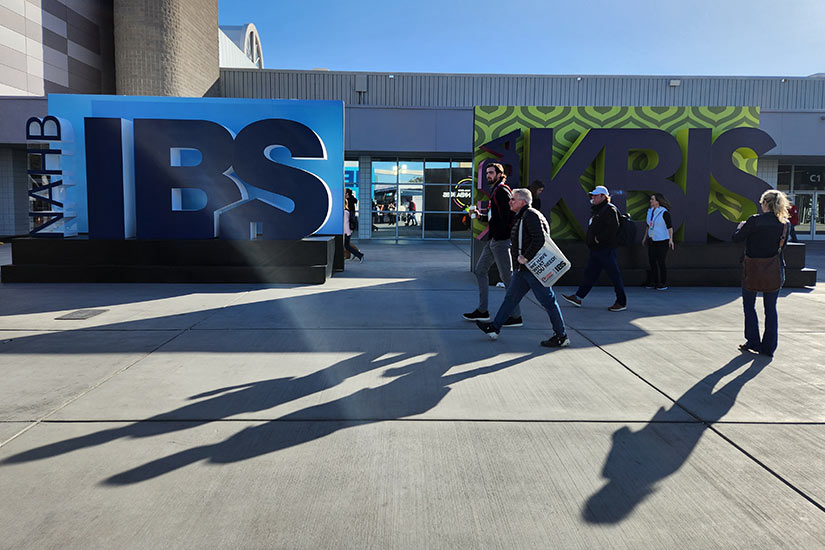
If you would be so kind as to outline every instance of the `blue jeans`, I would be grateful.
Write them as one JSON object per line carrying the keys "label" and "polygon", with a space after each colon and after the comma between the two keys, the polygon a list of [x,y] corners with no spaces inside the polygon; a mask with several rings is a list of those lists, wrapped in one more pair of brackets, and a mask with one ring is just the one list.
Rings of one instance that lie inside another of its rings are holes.
{"label": "blue jeans", "polygon": [[551,287],[544,287],[538,279],[525,269],[517,269],[513,274],[503,302],[492,323],[496,330],[500,330],[503,324],[510,316],[513,311],[526,294],[528,290],[532,290],[534,295],[547,312],[555,334],[559,336],[566,335],[565,327],[561,311]]}
{"label": "blue jeans", "polygon": [[351,242],[351,235],[344,235],[344,245],[345,249],[358,258],[362,258],[363,254],[352,246],[350,240]]}
{"label": "blue jeans", "polygon": [[744,334],[746,339],[746,345],[751,349],[760,353],[772,356],[777,348],[778,340],[778,325],[777,302],[779,291],[762,293],[765,318],[764,332],[760,340],[759,327],[755,304],[758,292],[742,289],[742,293],[745,324]]}
{"label": "blue jeans", "polygon": [[618,264],[615,247],[601,250],[591,250],[587,265],[585,271],[583,281],[575,294],[580,298],[585,298],[592,288],[601,272],[603,268],[607,273],[614,286],[616,297],[616,302],[623,306],[626,306],[627,300],[621,275]]}

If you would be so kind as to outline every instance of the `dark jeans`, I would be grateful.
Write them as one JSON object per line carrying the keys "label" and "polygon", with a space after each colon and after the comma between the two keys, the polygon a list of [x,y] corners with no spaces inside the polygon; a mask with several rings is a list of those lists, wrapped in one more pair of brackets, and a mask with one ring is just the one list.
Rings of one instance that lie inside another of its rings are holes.
{"label": "dark jeans", "polygon": [[551,287],[544,287],[538,279],[527,270],[517,269],[512,275],[504,300],[492,323],[495,328],[499,330],[528,291],[532,290],[535,297],[547,312],[555,334],[559,336],[566,335],[564,322],[561,311]]}
{"label": "dark jeans", "polygon": [[760,353],[772,356],[777,348],[778,340],[778,326],[777,303],[779,291],[762,293],[765,318],[764,332],[760,340],[758,319],[755,305],[757,292],[742,288],[742,292],[745,326],[744,333],[746,340],[746,345],[751,349]]}
{"label": "dark jeans", "polygon": [[648,283],[657,286],[667,286],[667,272],[665,260],[669,249],[669,240],[657,241],[647,240],[648,250],[648,256],[650,269],[648,273]]}
{"label": "dark jeans", "polygon": [[344,235],[344,245],[345,249],[349,251],[352,254],[359,258],[363,258],[363,254],[356,248],[352,246],[350,242],[352,236],[348,235]]}
{"label": "dark jeans", "polygon": [[800,242],[798,238],[795,229],[795,227],[792,223],[790,226],[790,241],[793,242]]}
{"label": "dark jeans", "polygon": [[601,272],[604,269],[607,273],[614,286],[616,297],[616,302],[623,306],[626,306],[627,300],[621,275],[618,265],[616,251],[615,247],[601,250],[591,250],[587,265],[585,271],[583,281],[575,294],[580,298],[585,298],[592,288]]}

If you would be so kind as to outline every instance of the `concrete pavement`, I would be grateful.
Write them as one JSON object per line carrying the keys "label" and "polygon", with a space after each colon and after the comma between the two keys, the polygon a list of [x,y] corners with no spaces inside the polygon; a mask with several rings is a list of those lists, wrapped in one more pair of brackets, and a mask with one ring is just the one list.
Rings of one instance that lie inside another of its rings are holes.
{"label": "concrete pavement", "polygon": [[[495,343],[459,315],[475,308],[477,295],[465,247],[447,243],[361,244],[366,263],[350,263],[326,285],[0,285],[0,548],[665,548],[825,548],[825,322],[825,286],[781,292],[779,349],[774,360],[740,354],[742,312],[737,288],[628,289],[629,310],[612,314],[612,288],[595,288],[581,309],[561,305],[573,345],[558,351],[537,345],[550,334],[547,316],[534,302],[523,302],[524,328],[505,329]],[[825,254],[815,245],[808,263],[825,275]],[[79,311],[95,314],[85,319],[57,319]],[[491,290],[491,305],[499,305],[504,290]]]}

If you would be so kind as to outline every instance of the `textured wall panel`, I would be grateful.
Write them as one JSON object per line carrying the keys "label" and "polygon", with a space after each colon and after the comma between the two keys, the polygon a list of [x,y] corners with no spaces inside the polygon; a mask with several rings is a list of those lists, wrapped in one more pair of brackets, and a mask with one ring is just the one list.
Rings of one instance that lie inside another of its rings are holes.
{"label": "textured wall panel", "polygon": [[[125,95],[191,96],[199,97],[212,93],[214,85],[219,78],[218,65],[219,61],[217,0],[114,0],[114,31],[116,66],[117,93]],[[254,83],[249,82],[250,90]]]}

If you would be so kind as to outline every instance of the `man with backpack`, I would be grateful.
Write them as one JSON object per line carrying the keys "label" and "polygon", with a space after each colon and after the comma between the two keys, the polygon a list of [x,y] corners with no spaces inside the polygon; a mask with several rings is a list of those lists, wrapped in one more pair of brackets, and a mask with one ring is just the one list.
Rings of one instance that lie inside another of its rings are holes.
{"label": "man with backpack", "polygon": [[603,269],[607,272],[614,286],[616,297],[616,302],[607,309],[613,312],[626,310],[627,300],[623,283],[617,260],[618,235],[621,223],[621,215],[611,202],[609,192],[605,186],[597,186],[591,193],[592,214],[587,231],[586,240],[590,253],[583,280],[576,293],[572,295],[562,295],[565,300],[577,307],[581,307],[582,301],[591,290]]}

